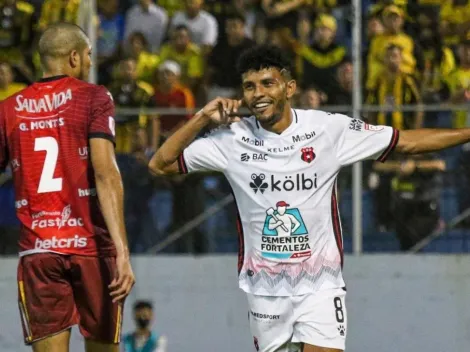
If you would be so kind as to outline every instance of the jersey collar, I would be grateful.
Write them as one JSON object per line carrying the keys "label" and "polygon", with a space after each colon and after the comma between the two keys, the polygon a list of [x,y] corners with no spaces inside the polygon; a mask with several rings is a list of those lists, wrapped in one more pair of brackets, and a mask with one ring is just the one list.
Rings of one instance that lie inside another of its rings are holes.
{"label": "jersey collar", "polygon": [[257,135],[263,136],[266,137],[282,137],[292,132],[297,127],[298,123],[298,118],[297,113],[295,109],[291,109],[291,114],[293,118],[291,123],[288,128],[278,135],[279,134],[274,133],[264,129],[255,117],[255,121],[257,129]]}
{"label": "jersey collar", "polygon": [[44,78],[42,78],[39,80],[38,81],[39,83],[55,81],[69,76],[65,75],[58,75],[56,76],[52,76]]}

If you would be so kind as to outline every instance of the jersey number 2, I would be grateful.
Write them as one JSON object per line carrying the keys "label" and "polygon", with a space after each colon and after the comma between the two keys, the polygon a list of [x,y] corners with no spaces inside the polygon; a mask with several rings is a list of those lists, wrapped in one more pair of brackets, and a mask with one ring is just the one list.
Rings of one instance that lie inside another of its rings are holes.
{"label": "jersey number 2", "polygon": [[34,151],[46,151],[46,155],[43,168],[41,175],[38,189],[37,193],[45,193],[61,191],[62,189],[62,178],[55,178],[53,177],[57,162],[59,149],[58,144],[56,139],[52,137],[41,137],[35,139]]}

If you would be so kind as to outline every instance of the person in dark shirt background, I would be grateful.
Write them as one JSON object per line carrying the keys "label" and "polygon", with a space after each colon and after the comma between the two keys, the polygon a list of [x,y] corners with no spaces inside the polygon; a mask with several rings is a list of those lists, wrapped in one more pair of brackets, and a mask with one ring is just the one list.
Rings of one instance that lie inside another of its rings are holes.
{"label": "person in dark shirt background", "polygon": [[206,78],[209,84],[208,99],[211,100],[217,96],[221,96],[229,98],[234,98],[238,92],[241,82],[240,78],[234,69],[239,56],[246,49],[254,45],[254,42],[245,36],[245,18],[240,14],[235,13],[227,16],[225,23],[226,33],[226,41],[222,41],[217,44],[209,57],[207,77]]}

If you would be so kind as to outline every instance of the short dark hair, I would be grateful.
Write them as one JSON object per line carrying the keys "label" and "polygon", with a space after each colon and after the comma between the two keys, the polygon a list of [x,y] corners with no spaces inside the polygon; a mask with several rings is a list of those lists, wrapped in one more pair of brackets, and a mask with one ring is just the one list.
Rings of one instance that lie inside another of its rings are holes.
{"label": "short dark hair", "polygon": [[138,310],[147,308],[148,309],[152,310],[153,308],[153,304],[149,301],[144,300],[140,300],[140,301],[135,302],[133,308],[134,312]]}
{"label": "short dark hair", "polygon": [[292,77],[293,71],[292,63],[290,59],[281,48],[271,45],[258,45],[245,50],[239,57],[237,65],[237,70],[240,75],[252,70],[257,71],[269,68],[276,68],[280,70],[286,70]]}

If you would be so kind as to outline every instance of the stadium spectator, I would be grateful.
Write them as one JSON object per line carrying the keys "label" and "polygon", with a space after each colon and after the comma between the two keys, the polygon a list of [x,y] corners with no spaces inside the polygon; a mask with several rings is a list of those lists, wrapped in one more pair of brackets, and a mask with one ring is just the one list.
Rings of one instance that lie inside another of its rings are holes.
{"label": "stadium spectator", "polygon": [[219,41],[211,53],[208,60],[208,65],[206,81],[209,86],[207,99],[212,100],[217,96],[221,96],[229,98],[235,98],[239,90],[241,83],[239,75],[233,70],[240,55],[244,50],[254,45],[254,42],[245,36],[245,18],[239,14],[231,14],[226,16],[226,23],[224,27],[226,30],[226,41]]}
{"label": "stadium spectator", "polygon": [[318,109],[323,103],[326,99],[326,95],[318,89],[312,86],[313,87],[309,87],[300,93],[300,102],[299,107],[302,109]]}
{"label": "stadium spectator", "polygon": [[38,30],[43,31],[52,24],[59,22],[65,22],[72,23],[76,24],[78,20],[81,0],[45,0],[41,8],[41,12],[40,17],[38,23]]}
{"label": "stadium spectator", "polygon": [[[412,75],[406,73],[402,71],[403,53],[404,49],[392,43],[386,50],[385,57],[385,65],[381,75],[376,79],[376,83],[372,90],[367,94],[367,103],[374,105],[398,107],[402,105],[421,104],[421,96],[415,80]],[[391,112],[381,112],[369,115],[369,120],[376,124],[391,126],[398,129],[421,128],[423,121],[423,114],[420,110],[414,113],[404,113],[396,110]]]}
{"label": "stadium spectator", "polygon": [[171,20],[174,15],[177,11],[182,11],[184,8],[184,4],[182,0],[158,0],[158,5],[164,9],[165,9],[170,20]]}
{"label": "stadium spectator", "polygon": [[[202,186],[202,178],[198,175],[190,175],[187,177],[173,177],[167,180],[168,187],[171,187],[173,198],[173,217],[167,232],[170,233],[179,229],[203,211],[204,198]],[[158,84],[155,90],[155,100],[158,107],[163,108],[194,108],[194,98],[190,90],[179,83],[180,69],[179,65],[175,62],[171,61],[165,61],[160,65],[159,70]],[[198,228],[194,228],[185,236],[175,242],[174,251],[181,253],[204,253],[207,249],[207,245],[205,236]],[[160,145],[176,131],[188,121],[193,115],[189,113],[187,114],[163,114],[158,117],[160,133],[156,143]]]}
{"label": "stadium spectator", "polygon": [[111,79],[113,66],[119,59],[119,56],[124,35],[124,16],[119,11],[119,0],[98,0],[99,25],[98,32],[97,49],[98,71],[98,80],[100,84],[107,85]]}
{"label": "stadium spectator", "polygon": [[[455,70],[449,74],[449,76],[445,78],[445,85],[442,94],[443,99],[448,99],[451,103],[458,104],[466,103],[470,101],[470,30],[466,37],[461,42],[458,47],[458,64]],[[459,127],[468,126],[468,111],[455,111],[453,122],[454,127]]]}
{"label": "stadium spectator", "polygon": [[[402,49],[396,45],[392,44],[386,49],[385,60],[385,68],[381,75],[377,78],[375,87],[368,93],[366,102],[371,105],[390,106],[396,107],[402,105],[417,104],[421,101],[420,94],[414,79],[412,76],[401,71],[402,55]],[[374,192],[375,206],[377,211],[376,215],[377,227],[380,231],[386,231],[393,225],[391,213],[391,203],[383,199],[390,199],[391,193],[391,174],[385,174],[379,175],[372,173],[369,177],[369,186]],[[375,124],[392,126],[397,129],[403,129],[418,128],[422,126],[423,120],[423,113],[418,111],[414,113],[407,113],[397,110],[390,112],[381,112],[368,114],[368,119],[371,123]]]}
{"label": "stadium spectator", "polygon": [[401,69],[404,73],[413,74],[422,67],[422,56],[419,47],[410,36],[403,31],[405,13],[400,7],[393,5],[389,5],[383,11],[383,22],[385,30],[384,34],[375,36],[370,44],[367,62],[368,68],[367,67],[368,74],[366,84],[366,89],[371,89],[376,83],[377,78],[380,76],[385,61],[386,51],[390,44],[393,44],[401,47],[403,51],[403,60]]}
{"label": "stadium spectator", "polygon": [[288,0],[284,1],[274,0],[261,0],[261,7],[264,13],[266,26],[271,36],[282,36],[286,33],[294,37],[297,35],[296,30],[299,17],[299,9],[308,1],[304,0]]}
{"label": "stadium spectator", "polygon": [[444,37],[444,42],[447,46],[456,47],[459,43],[461,39],[470,28],[470,0],[448,0],[442,2],[441,9],[441,30]]}
{"label": "stadium spectator", "polygon": [[[155,89],[155,99],[156,105],[160,108],[182,108],[193,109],[195,105],[194,97],[190,90],[180,82],[181,69],[177,62],[168,60],[162,63],[159,67],[158,74],[158,83]],[[162,114],[157,117],[159,134],[157,134],[155,143],[157,146],[161,144],[161,139],[165,139],[171,135],[176,130],[182,126],[193,114]]]}
{"label": "stadium spectator", "polygon": [[150,84],[154,81],[156,71],[159,64],[161,60],[160,60],[159,56],[150,52],[149,49],[148,43],[144,35],[140,32],[135,32],[130,35],[129,39],[130,45],[130,55],[136,60],[137,64],[136,71],[137,79],[146,82]]}
{"label": "stadium spectator", "polygon": [[403,251],[408,250],[421,240],[430,234],[440,223],[439,199],[442,186],[442,173],[446,168],[446,164],[435,155],[431,154],[404,157],[398,160],[382,163],[374,162],[374,170],[379,172],[391,174],[391,182],[394,226],[400,243],[400,247]]}
{"label": "stadium spectator", "polygon": [[336,78],[338,84],[336,88],[328,98],[327,103],[329,105],[352,105],[353,79],[353,66],[351,61],[346,60],[337,67]]}
{"label": "stadium spectator", "polygon": [[217,43],[225,41],[226,37],[226,29],[225,27],[227,18],[235,13],[243,13],[239,10],[243,10],[245,5],[243,0],[241,1],[212,0],[204,0],[204,10],[213,15],[217,22],[218,30],[218,38]]}
{"label": "stadium spectator", "polygon": [[[122,59],[119,64],[117,77],[108,87],[110,92],[114,98],[115,103],[117,107],[126,108],[146,108],[155,107],[153,96],[153,88],[144,82],[137,80],[136,65],[135,59],[128,57]],[[156,130],[154,118],[143,114],[128,115],[116,114],[115,118],[116,126],[116,153],[121,154],[129,154],[132,152],[135,135],[137,130],[142,129],[147,133],[148,129],[151,129],[152,137],[151,141],[155,139]]]}
{"label": "stadium spectator", "polygon": [[135,331],[124,336],[123,341],[123,346],[124,352],[166,352],[167,339],[164,335],[160,335],[151,330],[151,325],[154,319],[153,306],[151,302],[145,301],[137,301],[134,305],[133,309],[134,313],[134,319],[136,327]]}
{"label": "stadium spectator", "polygon": [[336,20],[332,15],[322,14],[317,17],[314,24],[314,41],[311,47],[300,43],[291,37],[289,41],[295,52],[299,58],[297,68],[297,74],[301,86],[305,87],[314,84],[320,87],[329,97],[337,87],[336,76],[336,70],[345,57],[347,52],[345,47],[335,43],[336,30],[337,26]]}
{"label": "stadium spectator", "polygon": [[32,28],[33,25],[32,20],[34,10],[33,6],[24,1],[12,0],[4,0],[0,5],[0,60],[10,62],[10,64],[18,64],[26,61],[25,54],[30,53],[28,49],[31,46],[33,37]]}
{"label": "stadium spectator", "polygon": [[184,0],[185,6],[185,10],[176,12],[172,20],[172,30],[181,25],[185,25],[189,30],[191,34],[191,41],[200,46],[204,54],[204,55],[208,54],[217,43],[218,33],[218,28],[217,21],[213,15],[202,9],[205,0]]}
{"label": "stadium spectator", "polygon": [[168,15],[162,7],[158,6],[150,0],[139,0],[139,3],[130,8],[126,14],[125,25],[125,34],[126,48],[128,45],[131,34],[135,32],[142,32],[149,46],[148,47],[150,52],[155,53],[159,50],[166,33],[168,22]]}
{"label": "stadium spectator", "polygon": [[160,54],[160,58],[162,62],[168,60],[177,62],[179,64],[181,71],[181,75],[180,79],[183,84],[190,88],[193,92],[197,92],[204,73],[204,59],[200,47],[191,41],[191,35],[189,29],[184,25],[177,25],[171,33],[171,39],[169,43],[163,45]]}
{"label": "stadium spectator", "polygon": [[14,82],[14,76],[10,64],[6,62],[0,62],[0,101],[1,101],[18,92],[26,87],[26,85],[22,83],[18,83]]}

